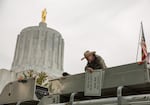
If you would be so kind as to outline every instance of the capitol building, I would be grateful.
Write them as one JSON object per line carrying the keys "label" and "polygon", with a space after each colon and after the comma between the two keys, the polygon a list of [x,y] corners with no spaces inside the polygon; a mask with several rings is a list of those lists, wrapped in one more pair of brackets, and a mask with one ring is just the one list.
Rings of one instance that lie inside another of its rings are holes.
{"label": "capitol building", "polygon": [[47,15],[46,9],[42,11],[42,17],[41,21],[38,26],[30,26],[23,29],[22,30],[18,35],[16,43],[15,53],[11,68],[10,70],[2,69],[0,71],[0,79],[1,77],[0,85],[1,83],[0,91],[1,91],[3,86],[4,86],[11,81],[17,80],[20,77],[18,76],[23,76],[30,71],[34,72],[36,74],[43,72],[47,74],[50,79],[54,78],[59,77],[62,75],[63,71],[64,51],[64,40],[59,32],[54,29],[48,27],[46,23],[46,13]]}

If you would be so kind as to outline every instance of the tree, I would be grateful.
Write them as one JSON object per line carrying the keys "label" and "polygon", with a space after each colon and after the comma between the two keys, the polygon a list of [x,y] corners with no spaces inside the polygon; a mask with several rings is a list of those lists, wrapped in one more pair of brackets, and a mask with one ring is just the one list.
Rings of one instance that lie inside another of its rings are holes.
{"label": "tree", "polygon": [[37,84],[39,85],[43,85],[43,84],[47,79],[48,75],[44,72],[42,72],[38,74],[37,79]]}

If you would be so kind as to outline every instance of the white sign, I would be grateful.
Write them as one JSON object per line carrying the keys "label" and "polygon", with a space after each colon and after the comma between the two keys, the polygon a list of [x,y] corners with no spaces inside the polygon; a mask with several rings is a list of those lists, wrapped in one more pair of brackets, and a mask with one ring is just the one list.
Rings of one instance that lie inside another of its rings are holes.
{"label": "white sign", "polygon": [[103,72],[105,71],[100,70],[96,70],[92,73],[86,72],[85,75],[85,88],[84,95],[87,96],[101,96],[101,91],[103,80]]}

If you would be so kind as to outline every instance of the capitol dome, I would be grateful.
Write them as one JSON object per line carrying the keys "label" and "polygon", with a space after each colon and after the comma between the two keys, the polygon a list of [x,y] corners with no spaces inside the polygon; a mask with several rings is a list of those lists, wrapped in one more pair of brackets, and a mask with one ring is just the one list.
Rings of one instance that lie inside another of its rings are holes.
{"label": "capitol dome", "polygon": [[53,29],[47,27],[47,24],[43,22],[40,22],[39,26],[36,26],[28,27],[22,30],[18,36],[16,46],[15,54],[12,65],[12,71],[19,72],[29,70],[33,70],[39,72],[43,72],[41,71],[48,73],[48,75],[52,75],[56,76],[61,74],[63,71],[63,66],[64,48],[64,41],[60,33],[57,31]]}

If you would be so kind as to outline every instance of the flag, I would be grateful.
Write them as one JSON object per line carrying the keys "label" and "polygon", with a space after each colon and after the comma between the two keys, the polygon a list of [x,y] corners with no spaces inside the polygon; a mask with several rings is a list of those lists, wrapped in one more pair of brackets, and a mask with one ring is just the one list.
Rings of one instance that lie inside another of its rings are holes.
{"label": "flag", "polygon": [[148,55],[147,50],[147,48],[144,34],[143,28],[143,24],[141,22],[141,35],[142,33],[141,40],[141,60],[142,62],[146,61],[147,55]]}

